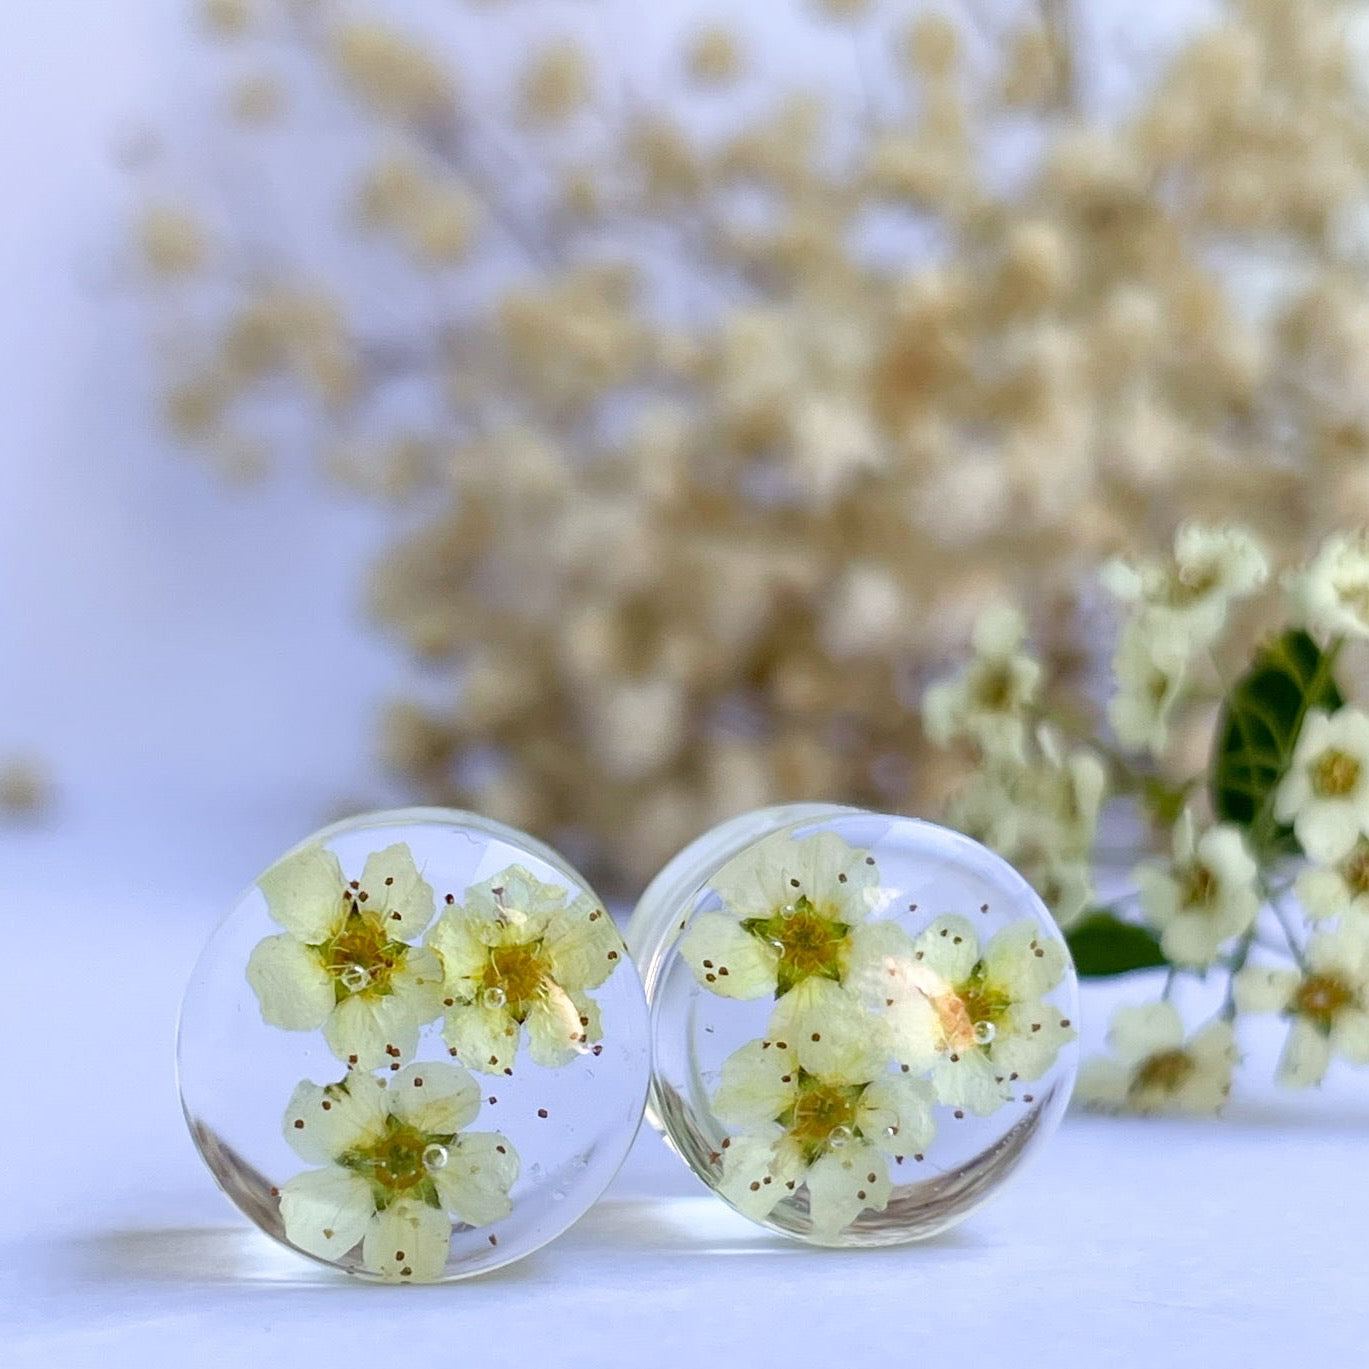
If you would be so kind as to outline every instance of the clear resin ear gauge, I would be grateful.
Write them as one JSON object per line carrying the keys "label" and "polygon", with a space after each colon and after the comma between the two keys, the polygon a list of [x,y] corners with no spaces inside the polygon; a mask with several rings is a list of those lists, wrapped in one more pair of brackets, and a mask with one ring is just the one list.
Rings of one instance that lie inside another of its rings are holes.
{"label": "clear resin ear gauge", "polygon": [[989,1197],[1050,1134],[1066,1106],[1077,1067],[1075,974],[1065,944],[1037,894],[1009,865],[977,842],[930,823],[830,805],[791,805],[748,814],[705,834],[667,865],[639,902],[627,932],[650,1002],[655,1071],[646,1115],[700,1178],[743,1214],[775,1230],[821,1245],[888,1245],[924,1238],[958,1222]]}
{"label": "clear resin ear gauge", "polygon": [[242,897],[206,946],[188,985],[179,1022],[178,1062],[182,1103],[194,1140],[221,1187],[263,1230],[287,1246],[353,1274],[390,1281],[437,1281],[477,1274],[520,1258],[562,1233],[597,1199],[625,1158],[640,1122],[650,1071],[646,1005],[637,973],[604,906],[575,871],[550,849],[511,828],[461,811],[417,809],[359,816],[318,833],[275,862]]}

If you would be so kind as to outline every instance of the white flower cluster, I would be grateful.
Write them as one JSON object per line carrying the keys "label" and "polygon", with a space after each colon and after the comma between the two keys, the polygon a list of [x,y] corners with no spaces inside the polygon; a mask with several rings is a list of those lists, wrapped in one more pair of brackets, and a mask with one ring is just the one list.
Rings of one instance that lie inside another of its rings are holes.
{"label": "white flower cluster", "polygon": [[923,1159],[937,1135],[937,1109],[957,1120],[1033,1100],[1022,1088],[1046,1075],[1075,1028],[1049,1000],[1066,971],[1066,954],[1056,941],[1038,937],[1031,921],[1010,924],[982,945],[972,920],[958,915],[936,916],[914,937],[884,912],[892,893],[881,887],[875,858],[829,831],[798,838],[779,832],[722,868],[709,884],[721,907],[696,915],[678,948],[700,985],[723,998],[775,1000],[764,1037],[749,1041],[727,1059],[711,1105],[716,1118],[730,1130],[720,1147],[721,1192],[744,1213],[760,1220],[804,1186],[812,1232],[820,1240],[833,1241],[864,1212],[884,1210],[894,1189],[894,1166]]}
{"label": "white flower cluster", "polygon": [[1117,689],[1108,706],[1108,718],[1121,745],[1159,755],[1168,743],[1170,718],[1196,659],[1211,650],[1225,629],[1231,604],[1256,592],[1267,580],[1270,569],[1264,552],[1249,532],[1237,527],[1211,527],[1190,522],[1176,532],[1172,560],[1113,561],[1103,570],[1103,584],[1131,612],[1121,628],[1113,664]]}
{"label": "white flower cluster", "polygon": [[923,696],[923,720],[929,737],[940,746],[965,741],[977,748],[980,766],[950,804],[949,822],[999,852],[1029,879],[1063,926],[1071,925],[1092,898],[1092,854],[1106,779],[1103,764],[1086,748],[1066,748],[1057,732],[1035,720],[1042,669],[1038,661],[1022,649],[1027,625],[1019,611],[1005,604],[990,606],[975,625],[973,659],[954,678],[931,685]]}
{"label": "white flower cluster", "polygon": [[[1232,612],[1272,581],[1262,544],[1244,527],[1185,523],[1168,557],[1113,561],[1102,572],[1102,583],[1124,610],[1113,661],[1116,688],[1106,708],[1112,736],[1066,753],[1053,726],[1052,682],[1023,650],[1024,621],[1002,606],[985,615],[974,635],[974,657],[956,679],[935,685],[923,697],[927,732],[938,744],[971,743],[981,768],[950,804],[951,821],[1021,866],[1067,928],[1090,903],[1099,807],[1106,788],[1135,800],[1138,813],[1170,850],[1134,866],[1130,890],[1094,912],[1078,933],[1109,944],[1095,973],[1162,967],[1169,973],[1162,1001],[1121,1007],[1111,1026],[1112,1057],[1091,1062],[1081,1074],[1078,1096],[1100,1107],[1215,1112],[1227,1099],[1237,1058],[1236,1018],[1243,1013],[1278,1012],[1290,1028],[1276,1076],[1289,1086],[1319,1082],[1333,1057],[1369,1064],[1369,713],[1342,701],[1333,671],[1346,642],[1369,639],[1369,532],[1333,533],[1305,564],[1279,578],[1285,612],[1282,633],[1258,644],[1244,633],[1243,618],[1267,626],[1270,614]],[[1223,1003],[1189,1036],[1171,992],[1177,978],[1226,980]],[[1186,769],[1196,757],[1172,738],[1197,739],[1196,722],[1211,735],[1198,775]],[[1309,926],[1301,930],[1283,900],[1295,897]],[[1232,683],[1223,671],[1233,660],[1241,672]]]}
{"label": "white flower cluster", "polygon": [[[278,1192],[286,1237],[308,1253],[338,1261],[360,1243],[362,1267],[386,1279],[422,1281],[439,1277],[446,1264],[454,1222],[481,1227],[508,1215],[520,1160],[512,1142],[500,1133],[465,1131],[481,1109],[481,1090],[470,1070],[509,1075],[524,1038],[535,1063],[554,1069],[601,1048],[600,1011],[588,992],[602,984],[627,955],[609,915],[584,893],[573,896],[516,865],[467,890],[461,903],[450,893],[435,924],[435,891],[422,877],[406,844],[397,843],[369,856],[359,878],[348,881],[335,854],[322,844],[309,846],[280,861],[258,882],[271,916],[284,930],[257,943],[246,973],[267,1024],[291,1031],[317,1030],[348,1069],[339,1083],[300,1082],[285,1113],[284,1137],[303,1160],[323,1167],[292,1177]],[[440,1018],[450,1060],[414,1061],[422,1031]]]}

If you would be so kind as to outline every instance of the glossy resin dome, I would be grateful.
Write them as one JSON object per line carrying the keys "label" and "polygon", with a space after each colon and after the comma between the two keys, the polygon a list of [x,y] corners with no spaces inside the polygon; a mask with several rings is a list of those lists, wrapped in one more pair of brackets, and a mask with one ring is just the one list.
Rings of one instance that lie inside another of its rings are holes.
{"label": "glossy resin dome", "polygon": [[458,811],[419,809],[362,816],[321,831],[280,859],[251,886],[209,941],[186,990],[178,1039],[183,1108],[198,1148],[223,1189],[269,1236],[351,1273],[394,1281],[430,1281],[478,1273],[519,1258],[557,1236],[595,1201],[625,1158],[639,1124],[650,1069],[642,985],[612,920],[582,878],[549,849],[510,828]]}
{"label": "glossy resin dome", "polygon": [[1023,878],[992,852],[960,834],[925,822],[832,806],[802,805],[753,813],[706,834],[667,866],[640,902],[627,932],[650,999],[655,1063],[649,1117],[700,1177],[745,1216],[793,1236],[826,1245],[881,1245],[923,1238],[958,1221],[994,1192],[1053,1129],[1068,1100],[1076,1069],[1076,980],[1065,944],[1043,904]]}

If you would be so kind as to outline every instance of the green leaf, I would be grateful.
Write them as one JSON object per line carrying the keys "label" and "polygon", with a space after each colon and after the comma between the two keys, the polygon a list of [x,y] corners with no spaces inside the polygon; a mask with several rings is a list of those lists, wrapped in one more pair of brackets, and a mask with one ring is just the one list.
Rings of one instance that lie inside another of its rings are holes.
{"label": "green leaf", "polygon": [[1235,684],[1224,701],[1213,752],[1209,781],[1213,809],[1219,818],[1245,828],[1257,850],[1268,854],[1298,848],[1290,830],[1276,823],[1273,814],[1273,794],[1286,773],[1307,712],[1315,707],[1334,713],[1344,702],[1333,676],[1335,650],[1324,653],[1306,632],[1292,629],[1261,649],[1248,672]]}
{"label": "green leaf", "polygon": [[1107,912],[1097,911],[1086,916],[1064,934],[1074,960],[1077,973],[1082,978],[1108,977],[1165,966],[1169,963],[1153,933],[1146,927],[1124,921]]}

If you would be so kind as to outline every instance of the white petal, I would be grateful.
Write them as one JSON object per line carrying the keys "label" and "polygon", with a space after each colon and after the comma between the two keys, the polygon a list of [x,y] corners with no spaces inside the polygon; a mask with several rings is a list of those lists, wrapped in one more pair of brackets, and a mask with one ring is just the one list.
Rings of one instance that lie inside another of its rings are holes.
{"label": "white petal", "polygon": [[905,979],[913,962],[914,948],[912,938],[897,922],[887,918],[856,924],[850,934],[846,968],[842,981],[844,986],[875,1001],[890,997],[890,986]]}
{"label": "white petal", "polygon": [[749,934],[729,915],[714,912],[702,914],[695,919],[680,944],[679,951],[700,984],[713,993],[736,999],[753,999],[773,994],[776,988],[779,953],[771,944]]}
{"label": "white petal", "polygon": [[804,1071],[834,1082],[850,1084],[865,1083],[881,1072],[887,1059],[888,1039],[884,1020],[868,1010],[859,997],[826,978],[816,977],[803,980],[778,1001],[767,1030],[772,1040],[785,1041],[793,1048]]}
{"label": "white petal", "polygon": [[518,1025],[504,1008],[492,1009],[478,1003],[458,1004],[447,1012],[443,1034],[448,1046],[455,1050],[458,1061],[468,1068],[491,1074],[500,1073],[514,1064],[521,1033]]}
{"label": "white petal", "polygon": [[868,1086],[861,1097],[857,1114],[857,1124],[863,1136],[881,1151],[895,1156],[922,1152],[931,1144],[936,1130],[931,1109],[936,1096],[929,1083],[901,1074],[881,1076]]}
{"label": "white petal", "polygon": [[508,1193],[518,1176],[520,1167],[518,1155],[511,1142],[502,1133],[463,1133],[448,1149],[448,1162],[432,1176],[441,1201],[454,1217],[472,1227],[484,1226],[506,1217],[513,1207]]}
{"label": "white petal", "polygon": [[808,1169],[806,1179],[809,1195],[813,1235],[822,1241],[834,1239],[865,1210],[884,1210],[892,1189],[886,1157],[873,1146],[865,1143],[855,1143],[823,1155]]}
{"label": "white petal", "polygon": [[385,1211],[374,1214],[364,1234],[363,1263],[368,1270],[392,1281],[431,1281],[440,1277],[445,1268],[450,1248],[451,1222],[442,1210],[417,1201],[402,1200],[392,1203]]}
{"label": "white petal", "polygon": [[712,1112],[727,1126],[737,1128],[754,1127],[774,1121],[794,1102],[797,1090],[798,1061],[794,1051],[780,1049],[773,1040],[752,1040],[733,1052],[723,1063],[721,1082],[711,1101]]}
{"label": "white petal", "polygon": [[566,1064],[583,1052],[582,1036],[587,1035],[580,1021],[581,1013],[572,999],[558,984],[544,983],[543,992],[528,1014],[524,1023],[528,1036],[531,1056],[536,1063],[547,1068],[557,1068]]}
{"label": "white petal", "polygon": [[1348,855],[1361,833],[1358,815],[1347,805],[1321,801],[1305,806],[1294,819],[1295,833],[1309,859],[1320,864],[1333,864]]}
{"label": "white petal", "polygon": [[976,1047],[965,1051],[942,1056],[934,1066],[932,1080],[938,1099],[948,1106],[986,1117],[1011,1099],[1011,1092],[1006,1080],[999,1081],[1000,1072],[986,1053]]}
{"label": "white petal", "polygon": [[397,994],[378,995],[365,991],[349,996],[337,1004],[324,1026],[324,1036],[336,1057],[363,1071],[402,1062],[412,1057],[415,1051],[421,1022],[409,1011],[407,997]]}
{"label": "white petal", "polygon": [[1122,1108],[1127,1104],[1132,1072],[1118,1061],[1103,1056],[1087,1060],[1080,1070],[1075,1087],[1075,1097],[1087,1106],[1113,1110]]}
{"label": "white petal", "polygon": [[279,1204],[286,1237],[292,1244],[313,1255],[332,1260],[340,1259],[363,1238],[375,1209],[369,1185],[357,1175],[338,1167],[330,1166],[323,1169],[307,1171],[288,1180],[281,1188]]}
{"label": "white petal", "polygon": [[1331,1043],[1335,1052],[1350,1063],[1357,1065],[1369,1064],[1369,1013],[1361,1009],[1344,1009],[1336,1016],[1331,1035]]}
{"label": "white petal", "polygon": [[289,932],[265,938],[256,945],[249,958],[246,972],[247,980],[257,995],[263,1020],[270,1025],[289,1030],[312,1030],[322,1025],[335,1005],[334,981],[314,951]]}
{"label": "white petal", "polygon": [[755,1220],[763,1220],[778,1202],[791,1192],[801,1168],[798,1164],[786,1163],[787,1151],[778,1144],[781,1130],[777,1127],[758,1134],[730,1137],[723,1151],[723,1171],[718,1187],[719,1193],[742,1213]]}
{"label": "white petal", "polygon": [[1173,963],[1191,967],[1204,967],[1212,963],[1230,933],[1225,932],[1221,924],[1205,913],[1178,914],[1164,927],[1160,939],[1163,952]]}
{"label": "white petal", "polygon": [[306,1080],[297,1085],[287,1106],[282,1124],[283,1136],[300,1157],[311,1163],[325,1163],[383,1136],[388,1108],[386,1089],[370,1075],[352,1074],[344,1082],[321,1086]]}
{"label": "white petal", "polygon": [[395,1016],[409,1019],[421,1026],[435,1020],[443,1011],[443,965],[437,954],[426,946],[409,946],[403,953],[402,959],[392,973],[389,985],[392,997],[396,1000],[392,1006]]}
{"label": "white petal", "polygon": [[891,1057],[914,1073],[920,1073],[929,1068],[940,1058],[945,1045],[945,1034],[941,1018],[932,1001],[916,989],[909,989],[886,1008],[885,1021]]}
{"label": "white petal", "polygon": [[400,842],[368,856],[360,881],[360,892],[368,896],[359,904],[382,919],[386,932],[395,940],[405,940],[418,936],[432,920],[434,909],[434,891],[417,870],[409,845]]}
{"label": "white petal", "polygon": [[914,958],[920,964],[940,976],[947,986],[956,986],[963,982],[979,959],[978,941],[972,924],[963,917],[948,915],[937,918],[917,938],[914,944]]}
{"label": "white petal", "polygon": [[1301,981],[1301,977],[1296,971],[1262,966],[1246,966],[1233,979],[1234,1002],[1240,1012],[1282,1012],[1287,1009]]}
{"label": "white petal", "polygon": [[1009,1075],[1016,1074],[1023,1082],[1039,1079],[1052,1068],[1061,1048],[1076,1036],[1074,1025],[1066,1025],[1059,1009],[1048,1003],[1015,1004],[998,1024],[997,1034],[988,1052],[998,1074]]}
{"label": "white petal", "polygon": [[1066,950],[1057,938],[1044,934],[1032,920],[1024,920],[1005,927],[992,938],[984,952],[986,979],[1006,990],[1016,999],[1039,999],[1058,984],[1064,973],[1068,958]]}
{"label": "white petal", "polygon": [[867,850],[853,846],[835,832],[821,831],[792,843],[794,861],[790,877],[799,879],[800,890],[820,911],[836,913],[840,921],[852,922],[862,920],[869,910],[870,894],[878,885],[879,875],[875,860]]}
{"label": "white petal", "polygon": [[1312,867],[1300,874],[1295,882],[1294,892],[1308,919],[1320,920],[1338,916],[1345,912],[1351,902],[1350,892],[1343,877],[1333,869]]}
{"label": "white petal", "polygon": [[479,1113],[481,1089],[473,1077],[466,1069],[440,1061],[425,1061],[409,1065],[391,1078],[386,1092],[391,1112],[402,1121],[425,1133],[442,1135],[455,1133],[471,1123]]}
{"label": "white petal", "polygon": [[307,944],[318,944],[326,940],[338,930],[346,916],[343,897],[346,882],[336,856],[323,846],[311,846],[284,858],[268,870],[258,882],[273,920]]}
{"label": "white petal", "polygon": [[448,990],[464,998],[472,997],[489,963],[490,947],[476,935],[473,927],[460,909],[449,907],[427,934],[425,945],[439,956],[444,970],[444,982]]}
{"label": "white petal", "polygon": [[1279,1082],[1290,1087],[1306,1087],[1321,1081],[1330,1063],[1331,1050],[1329,1039],[1313,1025],[1302,1018],[1295,1018],[1291,1024],[1288,1037],[1278,1065],[1277,1077]]}
{"label": "white petal", "polygon": [[556,979],[566,991],[578,991],[599,986],[627,957],[627,952],[618,930],[605,910],[586,896],[580,896],[564,909],[552,915],[547,927],[544,944]]}
{"label": "white petal", "polygon": [[1168,1000],[1121,1007],[1114,1012],[1107,1040],[1123,1066],[1134,1067],[1152,1055],[1181,1048],[1184,1040],[1184,1026],[1177,1009]]}

